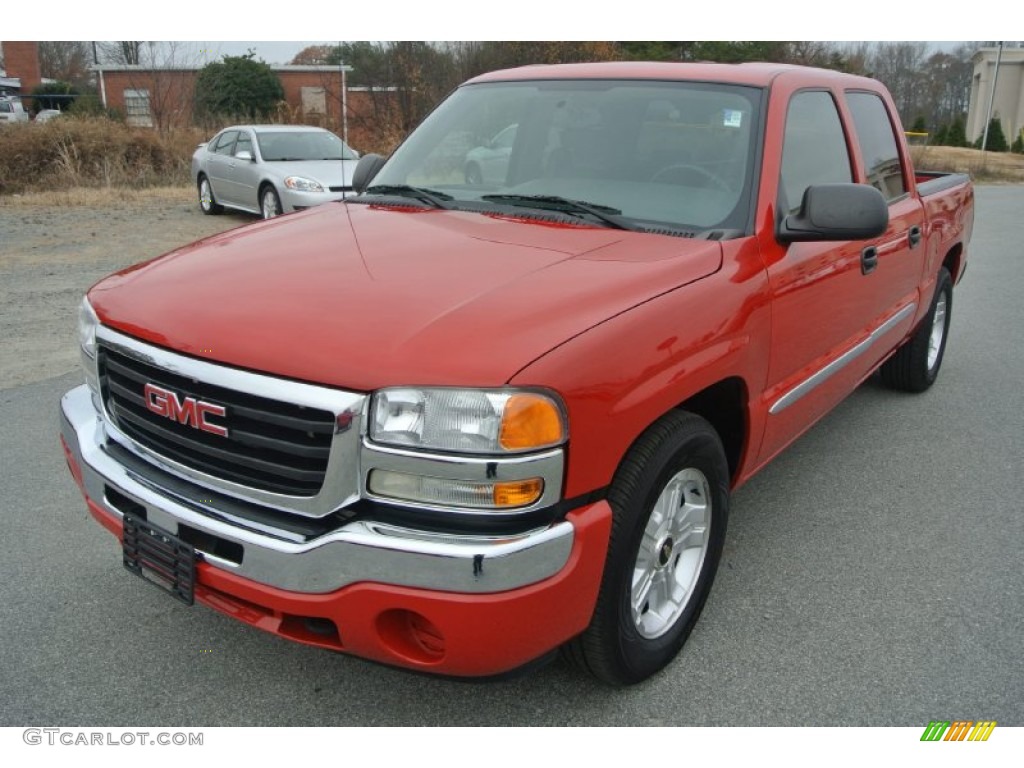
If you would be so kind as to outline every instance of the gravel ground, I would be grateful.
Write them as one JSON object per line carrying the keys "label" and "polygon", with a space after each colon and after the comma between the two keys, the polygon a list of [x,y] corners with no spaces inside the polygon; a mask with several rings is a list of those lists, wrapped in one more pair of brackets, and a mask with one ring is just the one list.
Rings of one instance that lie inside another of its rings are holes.
{"label": "gravel ground", "polygon": [[0,389],[41,381],[73,370],[77,366],[76,309],[85,290],[99,279],[116,270],[156,256],[200,238],[255,221],[250,215],[202,216],[189,188],[131,202],[91,206],[52,206],[0,200],[0,325],[4,330],[0,351]]}

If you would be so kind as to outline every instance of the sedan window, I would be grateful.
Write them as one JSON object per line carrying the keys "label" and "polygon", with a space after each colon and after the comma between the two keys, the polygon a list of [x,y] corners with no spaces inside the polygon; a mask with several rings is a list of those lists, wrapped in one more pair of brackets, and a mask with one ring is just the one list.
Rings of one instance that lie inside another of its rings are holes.
{"label": "sedan window", "polygon": [[252,140],[249,134],[241,132],[238,137],[233,153],[236,157],[241,151],[248,151],[251,155],[253,151]]}
{"label": "sedan window", "polygon": [[219,138],[213,148],[213,153],[228,155],[232,154],[232,148],[238,135],[238,131],[225,131]]}

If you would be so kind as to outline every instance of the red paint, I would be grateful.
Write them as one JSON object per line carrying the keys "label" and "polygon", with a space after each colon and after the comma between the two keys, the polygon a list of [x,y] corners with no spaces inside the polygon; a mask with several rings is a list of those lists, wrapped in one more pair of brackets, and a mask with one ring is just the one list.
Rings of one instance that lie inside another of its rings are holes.
{"label": "red paint", "polygon": [[[575,528],[574,545],[566,566],[555,576],[524,588],[493,594],[459,594],[365,582],[324,594],[295,593],[256,583],[202,563],[197,566],[196,600],[209,607],[265,631],[307,644],[337,650],[377,661],[451,675],[488,676],[512,670],[538,658],[583,631],[590,621],[603,569],[603,558],[592,555],[606,550],[611,524],[611,508],[603,501],[571,512],[567,518]],[[394,636],[398,630],[386,620],[397,611],[412,612],[427,619],[443,636],[444,652],[429,659],[413,652]],[[121,522],[89,499],[89,511],[103,526],[120,538]],[[307,630],[304,618],[330,619],[338,629],[338,636],[325,636]]]}
{"label": "red paint", "polygon": [[[101,322],[151,343],[222,364],[359,392],[402,385],[540,386],[561,394],[570,420],[565,495],[572,498],[608,486],[626,450],[650,424],[703,391],[726,383],[742,415],[734,486],[743,482],[841,400],[911,333],[929,308],[939,267],[948,262],[957,281],[962,276],[973,219],[973,194],[967,182],[922,199],[900,127],[895,126],[908,194],[890,205],[890,228],[871,242],[779,244],[775,236],[783,132],[790,97],[805,88],[830,91],[844,124],[856,182],[867,182],[846,100],[848,90],[878,92],[893,117],[893,101],[875,80],[780,65],[675,65],[614,63],[525,68],[486,75],[477,80],[569,77],[720,81],[769,89],[752,235],[716,242],[453,211],[333,204],[216,236],[101,281],[88,294]],[[508,669],[548,651],[587,626],[605,558],[610,510],[603,502],[569,515],[578,532],[570,563],[560,574],[531,587],[497,595],[458,595],[362,583],[329,595],[294,594],[268,588],[203,565],[198,599],[266,631],[378,660],[457,674],[483,675]],[[774,415],[768,410],[779,397],[856,346],[903,306],[917,310],[806,397]],[[339,628],[335,640],[308,632],[295,616],[329,617]],[[867,277],[860,271],[860,253],[868,244],[878,248],[878,268]],[[169,398],[153,404],[180,421],[188,404]],[[923,237],[915,249],[905,245],[908,229],[917,226]],[[94,515],[113,531],[110,520],[90,503]]]}

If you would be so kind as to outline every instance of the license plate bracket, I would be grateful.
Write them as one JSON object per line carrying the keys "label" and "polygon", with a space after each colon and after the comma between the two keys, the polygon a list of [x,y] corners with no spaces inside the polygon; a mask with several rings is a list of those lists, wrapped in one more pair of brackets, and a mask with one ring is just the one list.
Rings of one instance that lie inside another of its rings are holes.
{"label": "license plate bracket", "polygon": [[130,513],[123,513],[123,567],[166,592],[187,605],[194,605],[194,596],[196,565],[196,553],[194,547],[169,532]]}

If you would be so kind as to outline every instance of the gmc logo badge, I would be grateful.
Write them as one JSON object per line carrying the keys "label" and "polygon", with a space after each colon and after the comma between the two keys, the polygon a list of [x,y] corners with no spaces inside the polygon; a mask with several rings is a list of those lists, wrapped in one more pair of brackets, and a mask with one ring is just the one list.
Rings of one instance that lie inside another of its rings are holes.
{"label": "gmc logo badge", "polygon": [[229,434],[226,427],[208,422],[208,417],[213,416],[225,417],[226,413],[225,407],[198,400],[192,397],[179,398],[178,394],[146,382],[144,389],[145,406],[153,413],[193,428],[225,437]]}

